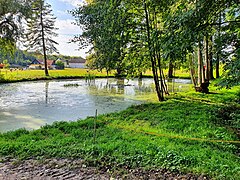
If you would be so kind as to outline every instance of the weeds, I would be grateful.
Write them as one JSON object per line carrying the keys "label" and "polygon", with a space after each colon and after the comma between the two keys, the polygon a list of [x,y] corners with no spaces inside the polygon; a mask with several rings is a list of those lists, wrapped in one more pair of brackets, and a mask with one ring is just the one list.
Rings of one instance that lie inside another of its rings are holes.
{"label": "weeds", "polygon": [[64,84],[64,87],[79,87],[80,85],[76,83],[74,84]]}

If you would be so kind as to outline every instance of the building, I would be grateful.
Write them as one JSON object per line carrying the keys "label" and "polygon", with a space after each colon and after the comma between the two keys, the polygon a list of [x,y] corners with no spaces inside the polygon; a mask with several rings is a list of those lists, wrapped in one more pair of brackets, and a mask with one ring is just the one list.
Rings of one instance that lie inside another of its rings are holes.
{"label": "building", "polygon": [[[45,68],[44,61],[45,60],[33,60],[30,66],[29,65],[29,69],[44,69]],[[47,60],[47,63],[48,69],[54,69],[55,67],[55,61],[53,60]]]}
{"label": "building", "polygon": [[76,58],[74,58],[67,60],[64,62],[65,66],[65,67],[72,68],[86,68],[86,64],[85,66],[86,60],[84,58],[80,57]]}

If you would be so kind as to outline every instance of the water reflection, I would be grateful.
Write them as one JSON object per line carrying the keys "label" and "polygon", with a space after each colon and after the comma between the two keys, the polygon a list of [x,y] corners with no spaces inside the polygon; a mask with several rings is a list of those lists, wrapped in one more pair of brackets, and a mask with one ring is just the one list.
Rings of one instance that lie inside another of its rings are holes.
{"label": "water reflection", "polygon": [[181,92],[189,90],[191,87],[191,80],[187,79],[168,79],[167,81],[168,91],[172,93],[175,92]]}
{"label": "water reflection", "polygon": [[[45,124],[50,124],[56,121],[61,121],[76,120],[80,118],[85,118],[88,116],[94,116],[96,110],[97,108],[99,114],[109,113],[122,110],[132,105],[143,103],[145,101],[135,100],[137,96],[147,96],[151,94],[155,94],[155,90],[152,79],[144,78],[140,80],[113,79],[98,79],[86,82],[85,80],[66,80],[29,82],[8,84],[4,84],[0,85],[0,132],[22,128],[35,129]],[[180,84],[176,81],[168,81],[169,85],[174,84],[170,88],[175,91],[180,86],[189,88],[189,84]],[[63,86],[67,84],[74,84],[77,86]]]}
{"label": "water reflection", "polygon": [[50,82],[46,81],[45,86],[45,103],[48,104],[48,95],[49,83]]}

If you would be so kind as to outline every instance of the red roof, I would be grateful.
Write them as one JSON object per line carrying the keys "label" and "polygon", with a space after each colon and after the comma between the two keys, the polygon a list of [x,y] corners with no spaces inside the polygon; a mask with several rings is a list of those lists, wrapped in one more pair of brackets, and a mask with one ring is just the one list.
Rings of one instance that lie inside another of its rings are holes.
{"label": "red roof", "polygon": [[[47,60],[47,65],[49,66],[53,65],[54,61],[55,60]],[[44,60],[37,60],[42,64],[44,64]]]}

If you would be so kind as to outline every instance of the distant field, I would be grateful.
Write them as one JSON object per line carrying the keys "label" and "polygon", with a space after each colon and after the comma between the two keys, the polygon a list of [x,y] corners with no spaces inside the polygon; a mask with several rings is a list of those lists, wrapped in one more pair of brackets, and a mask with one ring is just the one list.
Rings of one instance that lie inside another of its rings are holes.
{"label": "distant field", "polygon": [[1,74],[4,80],[7,81],[12,81],[31,80],[43,79],[60,78],[67,78],[82,77],[82,78],[90,75],[93,76],[100,76],[104,77],[108,75],[104,72],[92,71],[93,70],[89,71],[88,69],[74,69],[66,68],[68,69],[60,70],[49,70],[49,77],[46,77],[44,71],[45,70],[17,70],[10,72],[12,71],[6,70],[1,70]]}
{"label": "distant field", "polygon": [[[80,69],[75,69],[67,68],[63,70],[49,70],[49,77],[45,77],[44,70],[17,70],[13,71],[7,70],[0,70],[0,81],[5,82],[25,81],[30,80],[48,79],[73,78],[83,78],[91,76],[94,77],[107,77],[107,73],[105,71],[101,72],[100,72],[96,70]],[[179,78],[190,78],[189,72],[185,70],[177,70],[173,75]],[[152,74],[150,70],[143,74],[147,76],[152,76]],[[164,70],[164,74],[166,75],[168,70]],[[113,76],[114,76],[114,72],[113,72],[108,75]]]}

